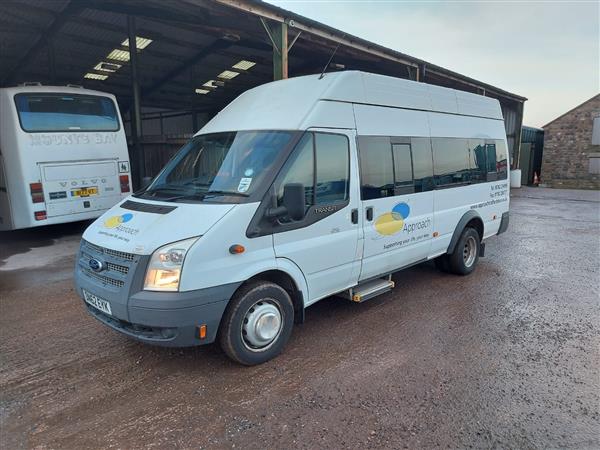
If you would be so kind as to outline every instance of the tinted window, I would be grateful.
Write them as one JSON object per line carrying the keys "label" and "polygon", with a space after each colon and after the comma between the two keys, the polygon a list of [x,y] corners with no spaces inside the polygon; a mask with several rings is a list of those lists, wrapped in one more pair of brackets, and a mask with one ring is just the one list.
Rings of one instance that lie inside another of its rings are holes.
{"label": "tinted window", "polygon": [[297,145],[290,158],[282,170],[282,175],[276,185],[278,206],[282,206],[283,192],[285,184],[292,183],[300,183],[304,185],[305,191],[306,207],[310,206],[314,204],[313,192],[314,174],[314,164],[313,137],[312,133],[307,133]]}
{"label": "tinted window", "polygon": [[390,137],[359,137],[360,164],[361,184],[361,196],[363,200],[375,199],[394,195],[394,173]]}
{"label": "tinted window", "polygon": [[411,146],[413,162],[414,182],[415,192],[422,192],[431,190],[434,188],[433,177],[433,166],[431,148],[431,140],[428,138],[411,138]]}
{"label": "tinted window", "polygon": [[414,192],[411,148],[410,144],[393,144],[392,147],[394,167],[395,191],[395,195],[399,195],[407,193]]}
{"label": "tinted window", "polygon": [[348,198],[349,184],[349,153],[348,140],[345,136],[332,134],[320,133],[315,133],[316,165],[317,169],[316,186],[316,204],[328,204],[343,201]]}
{"label": "tinted window", "polygon": [[[474,183],[483,182],[487,181],[488,173],[488,162],[486,145],[484,140],[476,140],[469,140],[469,152],[470,174],[470,181]],[[494,167],[493,171],[495,175],[495,155],[494,157],[493,163]]]}
{"label": "tinted window", "polygon": [[454,184],[458,184],[467,183],[470,178],[469,148],[467,139],[441,138],[432,138],[434,171],[436,186],[448,186]]}
{"label": "tinted window", "polygon": [[114,103],[110,98],[91,95],[48,93],[40,94],[15,94],[15,102],[21,125],[24,131],[33,132],[84,131],[117,131],[120,127]]}
{"label": "tinted window", "polygon": [[496,168],[498,175],[497,174],[498,179],[506,179],[508,171],[507,172],[508,162],[507,149],[504,140],[498,140],[494,142],[496,147],[495,149],[496,153]]}

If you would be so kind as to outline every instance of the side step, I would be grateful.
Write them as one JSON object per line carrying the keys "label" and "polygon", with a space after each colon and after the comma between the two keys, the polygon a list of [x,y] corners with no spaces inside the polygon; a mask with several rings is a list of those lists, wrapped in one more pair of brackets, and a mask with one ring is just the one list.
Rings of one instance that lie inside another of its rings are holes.
{"label": "side step", "polygon": [[350,289],[345,293],[345,297],[357,303],[361,303],[372,298],[389,291],[393,289],[395,284],[390,275],[385,279],[375,279],[360,284]]}

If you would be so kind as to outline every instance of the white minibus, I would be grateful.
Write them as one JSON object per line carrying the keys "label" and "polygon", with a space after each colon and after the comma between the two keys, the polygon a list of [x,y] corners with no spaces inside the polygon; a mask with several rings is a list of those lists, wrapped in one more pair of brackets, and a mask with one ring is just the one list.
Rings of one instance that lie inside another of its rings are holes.
{"label": "white minibus", "polygon": [[130,168],[126,137],[114,95],[73,86],[64,87],[31,85],[0,89],[0,230],[10,230],[96,218],[128,195],[131,191]]}
{"label": "white minibus", "polygon": [[162,170],[145,190],[134,194],[99,218],[85,231],[76,263],[76,287],[89,313],[108,326],[139,341],[165,346],[191,346],[218,341],[230,358],[249,366],[274,358],[286,344],[294,323],[303,323],[305,307],[334,294],[359,303],[394,288],[391,273],[434,258],[440,269],[462,275],[472,272],[484,251],[484,240],[507,230],[509,197],[506,135],[500,105],[495,99],[431,85],[356,71],[348,71],[317,76],[307,76],[269,83],[243,93],[201,129]]}

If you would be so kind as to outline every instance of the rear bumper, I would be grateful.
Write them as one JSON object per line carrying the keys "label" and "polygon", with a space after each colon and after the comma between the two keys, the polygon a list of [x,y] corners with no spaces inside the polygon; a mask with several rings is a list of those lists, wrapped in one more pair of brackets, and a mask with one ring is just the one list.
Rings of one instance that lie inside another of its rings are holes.
{"label": "rear bumper", "polygon": [[509,224],[509,212],[507,211],[502,214],[501,221],[497,235],[506,232],[507,229]]}
{"label": "rear bumper", "polygon": [[[187,292],[160,292],[140,291],[128,298],[126,308],[119,308],[109,292],[81,277],[76,277],[77,292],[83,300],[83,289],[111,303],[112,315],[107,314],[84,302],[87,311],[100,322],[119,332],[144,343],[168,347],[184,347],[201,345],[214,342],[221,319],[229,300],[241,283],[235,283]],[[200,339],[198,327],[206,324],[206,338]]]}

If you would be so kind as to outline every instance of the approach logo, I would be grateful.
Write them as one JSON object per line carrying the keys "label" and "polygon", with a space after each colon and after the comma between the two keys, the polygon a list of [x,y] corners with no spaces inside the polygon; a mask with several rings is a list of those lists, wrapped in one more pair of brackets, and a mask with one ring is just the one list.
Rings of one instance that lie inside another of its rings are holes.
{"label": "approach logo", "polygon": [[104,226],[107,228],[114,228],[118,227],[118,226],[128,222],[133,218],[133,214],[129,213],[125,213],[125,214],[110,217],[104,221]]}
{"label": "approach logo", "polygon": [[401,231],[404,226],[404,221],[410,216],[410,206],[406,203],[402,202],[395,205],[390,212],[385,213],[377,217],[373,225],[375,229],[380,235],[387,236],[393,235]]}

